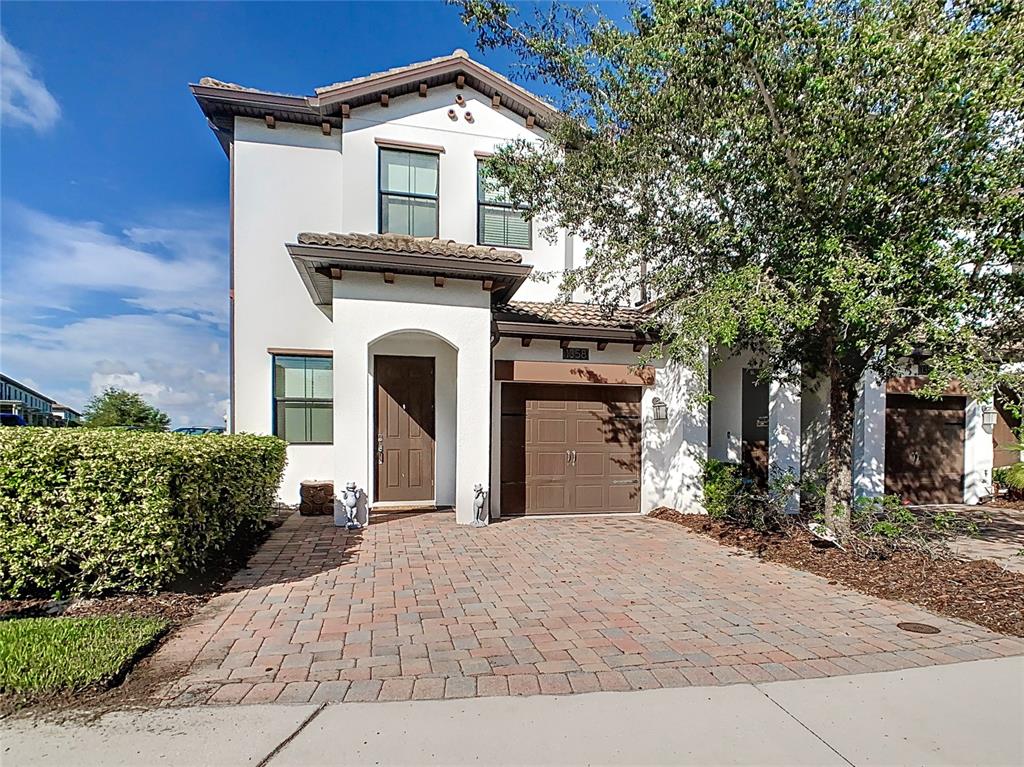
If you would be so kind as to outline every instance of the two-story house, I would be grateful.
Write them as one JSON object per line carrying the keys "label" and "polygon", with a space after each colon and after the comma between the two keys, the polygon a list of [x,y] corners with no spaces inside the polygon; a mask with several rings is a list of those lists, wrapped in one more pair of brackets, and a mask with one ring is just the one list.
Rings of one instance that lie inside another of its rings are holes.
{"label": "two-story house", "polygon": [[[458,50],[448,56],[315,89],[312,96],[280,95],[205,78],[191,89],[230,161],[231,235],[231,358],[229,430],[277,434],[291,443],[281,499],[295,503],[302,480],[354,481],[374,507],[454,507],[460,524],[473,520],[474,485],[488,489],[491,515],[579,512],[639,512],[662,505],[695,510],[701,499],[699,459],[708,456],[799,473],[820,460],[821,394],[808,387],[759,383],[748,355],[736,355],[711,371],[712,407],[693,402],[698,373],[668,360],[635,367],[650,338],[638,328],[640,310],[629,306],[610,313],[587,303],[556,303],[557,281],[530,280],[531,272],[557,273],[585,259],[585,243],[563,233],[552,243],[481,172],[481,163],[501,145],[517,138],[541,141],[556,114],[550,105]],[[862,493],[884,490],[886,387],[868,381],[859,405],[856,480]],[[991,465],[991,438],[986,459],[983,438],[959,435],[961,463],[956,472],[965,497],[976,501]]]}

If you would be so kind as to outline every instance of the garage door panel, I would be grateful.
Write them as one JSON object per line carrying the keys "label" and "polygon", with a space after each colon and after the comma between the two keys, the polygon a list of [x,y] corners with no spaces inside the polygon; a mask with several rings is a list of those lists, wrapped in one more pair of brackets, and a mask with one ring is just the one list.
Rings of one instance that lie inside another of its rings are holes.
{"label": "garage door panel", "polygon": [[596,419],[586,418],[580,418],[576,420],[576,444],[590,444],[605,445],[605,431],[604,424],[600,421]]}
{"label": "garage door panel", "polygon": [[541,418],[534,421],[534,429],[532,442],[536,444],[540,444],[551,445],[549,444],[565,445],[567,438],[567,425],[565,419],[557,419]]}
{"label": "garage door panel", "polygon": [[527,454],[533,456],[532,466],[528,467],[533,470],[527,475],[527,479],[557,478],[563,479],[566,475],[568,461],[565,451],[547,452],[538,451]]}
{"label": "garage door panel", "polygon": [[575,472],[577,477],[602,477],[606,475],[606,455],[602,452],[584,452],[578,450],[576,455],[575,464]]}
{"label": "garage door panel", "polygon": [[578,511],[602,511],[606,510],[607,502],[607,487],[604,483],[596,484],[589,484],[577,483],[575,486],[575,509]]}
{"label": "garage door panel", "polygon": [[886,420],[885,491],[912,503],[960,503],[963,499],[963,474],[965,419],[965,398],[948,396],[938,401],[921,399],[911,395],[890,393],[887,397]]}
{"label": "garage door panel", "polygon": [[611,484],[608,490],[608,511],[634,511],[639,501],[639,485],[631,483],[623,485]]}
{"label": "garage door panel", "polygon": [[528,499],[526,513],[558,513],[564,511],[569,503],[566,484],[539,484],[527,487]]}
{"label": "garage door panel", "polygon": [[[521,411],[523,424],[519,428],[503,417],[502,444],[502,512],[509,514],[635,511],[639,510],[640,440],[640,387],[564,386],[528,384],[505,384],[502,388],[502,413],[514,416]],[[522,454],[521,461],[504,453]]]}

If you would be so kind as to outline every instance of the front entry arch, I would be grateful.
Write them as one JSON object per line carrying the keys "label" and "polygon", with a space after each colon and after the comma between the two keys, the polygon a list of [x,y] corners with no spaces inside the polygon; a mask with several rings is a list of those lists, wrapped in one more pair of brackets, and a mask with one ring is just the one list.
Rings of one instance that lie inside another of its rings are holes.
{"label": "front entry arch", "polygon": [[435,359],[431,357],[376,355],[374,359],[375,403],[375,500],[384,502],[435,501],[435,455],[436,433],[435,392]]}

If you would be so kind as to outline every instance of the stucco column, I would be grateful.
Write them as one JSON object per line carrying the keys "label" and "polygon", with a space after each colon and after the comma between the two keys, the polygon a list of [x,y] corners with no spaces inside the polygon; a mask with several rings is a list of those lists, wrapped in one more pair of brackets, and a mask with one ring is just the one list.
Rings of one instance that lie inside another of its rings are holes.
{"label": "stucco column", "polygon": [[370,442],[373,421],[371,410],[368,340],[360,324],[345,321],[344,301],[334,298],[334,366],[333,373],[334,395],[333,410],[335,495],[339,497],[345,484],[352,481],[371,498],[372,468],[370,464],[371,448]]}
{"label": "stucco column", "polygon": [[884,382],[879,381],[873,372],[866,371],[860,384],[859,395],[855,404],[853,448],[853,489],[855,497],[875,497],[885,494],[885,445],[886,395]]}
{"label": "stucco column", "polygon": [[992,471],[994,462],[993,427],[983,426],[983,414],[985,409],[993,406],[991,401],[983,401],[971,398],[967,402],[965,416],[964,461],[964,494],[963,503],[976,504],[992,493]]}
{"label": "stucco column", "polygon": [[491,370],[490,313],[479,312],[479,316],[467,321],[460,334],[462,342],[459,347],[457,361],[457,433],[456,456],[456,521],[460,524],[470,524],[474,518],[474,500],[473,485],[480,484],[490,491],[491,392],[492,380]]}
{"label": "stucco column", "polygon": [[[799,383],[774,381],[769,384],[769,427],[768,462],[770,476],[789,473],[799,480],[801,475],[801,388]],[[786,512],[796,514],[799,510],[799,493],[795,492],[786,501]]]}

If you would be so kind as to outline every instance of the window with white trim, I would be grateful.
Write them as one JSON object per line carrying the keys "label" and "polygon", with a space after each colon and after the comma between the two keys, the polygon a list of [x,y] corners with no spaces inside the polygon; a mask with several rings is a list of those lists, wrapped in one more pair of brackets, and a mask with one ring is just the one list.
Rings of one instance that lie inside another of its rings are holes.
{"label": "window with white trim", "polygon": [[523,208],[512,203],[505,189],[486,173],[483,160],[478,160],[478,244],[482,245],[526,249],[532,249],[532,226],[530,221],[525,218]]}
{"label": "window with white trim", "polygon": [[274,398],[273,433],[293,444],[329,444],[333,442],[333,361],[331,357],[273,355],[273,392]]}
{"label": "window with white trim", "polygon": [[380,188],[379,213],[379,232],[384,233],[395,233],[423,237],[438,237],[439,183],[439,158],[437,154],[394,149],[381,149],[379,157],[379,184]]}

